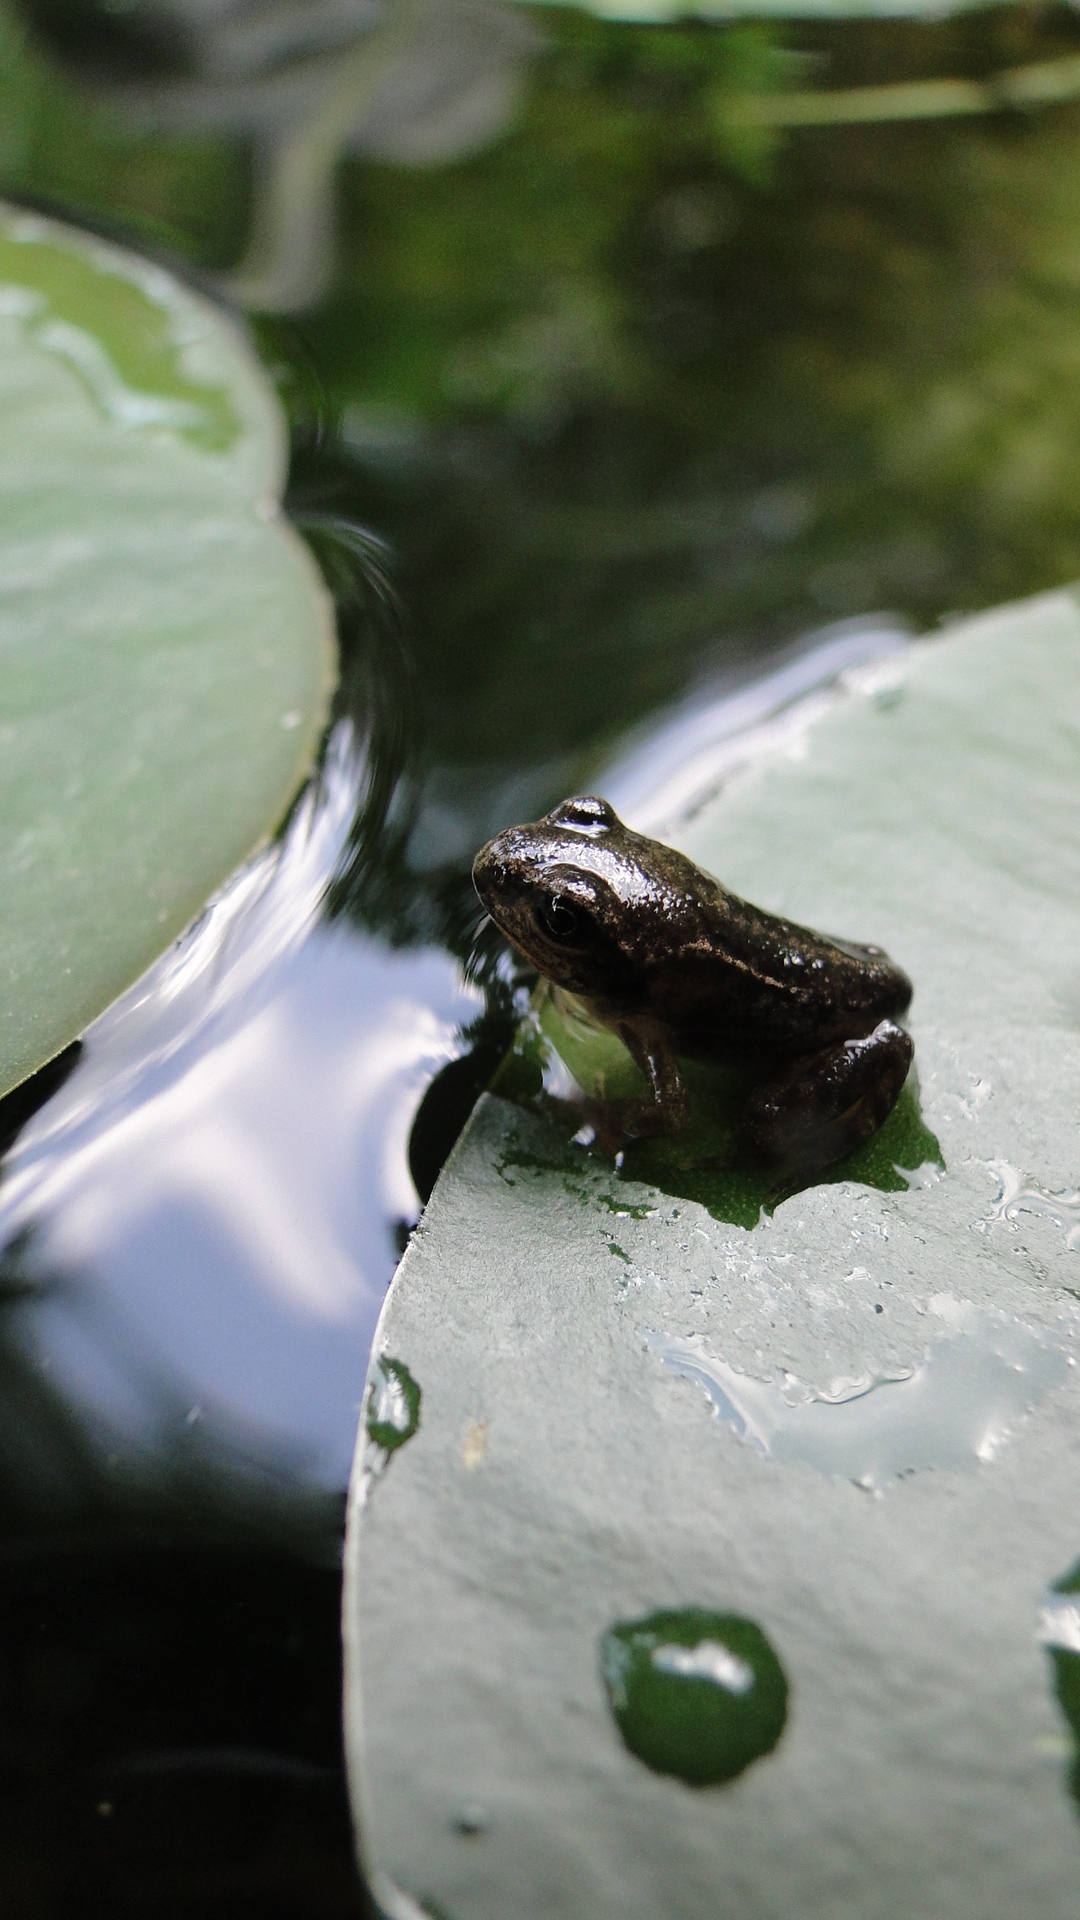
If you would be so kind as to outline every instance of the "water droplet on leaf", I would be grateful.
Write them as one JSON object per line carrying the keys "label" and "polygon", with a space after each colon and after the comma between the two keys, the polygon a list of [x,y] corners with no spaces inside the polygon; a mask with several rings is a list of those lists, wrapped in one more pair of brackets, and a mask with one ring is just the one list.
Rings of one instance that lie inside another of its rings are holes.
{"label": "water droplet on leaf", "polygon": [[640,1621],[613,1625],[603,1637],[600,1664],[619,1731],[629,1751],[655,1771],[674,1775],[693,1786],[718,1785],[733,1779],[776,1746],[786,1722],[788,1687],[782,1666],[761,1629],[747,1618],[692,1609],[656,1613]]}

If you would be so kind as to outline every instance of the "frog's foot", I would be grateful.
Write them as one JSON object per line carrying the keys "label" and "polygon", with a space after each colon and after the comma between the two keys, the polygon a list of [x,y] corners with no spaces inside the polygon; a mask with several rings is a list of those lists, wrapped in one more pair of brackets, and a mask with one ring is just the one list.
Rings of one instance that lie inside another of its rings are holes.
{"label": "frog's foot", "polygon": [[648,1137],[677,1135],[687,1130],[692,1119],[689,1098],[666,1033],[661,1024],[643,1016],[621,1023],[617,1031],[648,1083],[651,1099],[621,1102],[628,1137]]}
{"label": "frog's foot", "polygon": [[894,1106],[907,1077],[915,1050],[909,1034],[886,1018],[865,1038],[844,1041],[796,1061],[784,1074],[753,1090],[743,1115],[744,1136],[763,1158],[804,1179],[822,1170],[866,1141],[878,1130]]}
{"label": "frog's foot", "polygon": [[663,1110],[654,1102],[648,1099],[625,1098],[602,1102],[594,1101],[586,1104],[587,1123],[592,1127],[596,1144],[603,1149],[614,1153],[634,1141],[662,1137],[669,1131]]}

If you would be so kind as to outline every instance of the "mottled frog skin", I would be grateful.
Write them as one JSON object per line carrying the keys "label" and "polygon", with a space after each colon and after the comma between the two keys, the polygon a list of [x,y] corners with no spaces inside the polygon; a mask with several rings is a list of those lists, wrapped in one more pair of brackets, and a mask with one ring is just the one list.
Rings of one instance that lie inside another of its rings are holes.
{"label": "mottled frog skin", "polygon": [[584,1001],[593,1017],[619,1035],[650,1083],[652,1101],[622,1119],[625,1134],[678,1133],[689,1124],[689,1105],[676,1057],[745,1067],[760,1075],[742,1116],[743,1140],[755,1155],[806,1176],[872,1136],[894,1106],[911,1065],[913,1042],[894,1021],[911,1002],[912,983],[880,948],[828,937],[759,909],[737,897],[679,852],[628,829],[603,799],[585,796],[567,800],[539,822],[506,829],[480,850],[473,867],[474,884],[486,911],[515,948],[550,981]]}

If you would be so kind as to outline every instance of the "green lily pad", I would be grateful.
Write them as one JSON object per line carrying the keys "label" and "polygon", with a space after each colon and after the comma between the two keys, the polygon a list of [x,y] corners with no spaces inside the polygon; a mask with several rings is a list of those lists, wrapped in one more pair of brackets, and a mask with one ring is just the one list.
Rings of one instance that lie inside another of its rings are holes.
{"label": "green lily pad", "polygon": [[[1066,590],[968,621],[870,668],[760,737],[769,743],[671,836],[694,859],[770,911],[883,945],[910,974],[919,1104],[941,1152],[896,1187],[863,1171],[785,1197],[746,1225],[671,1186],[669,1167],[627,1179],[520,1102],[546,1073],[558,1093],[547,1015],[515,1048],[519,1088],[484,1097],[433,1193],[387,1298],[376,1344],[423,1387],[423,1426],[376,1485],[359,1450],[346,1553],[347,1736],[358,1831],[387,1913],[448,1912],[458,1920],[707,1920],[768,1915],[1073,1920],[1079,1840],[1071,1735],[1080,1724],[1079,1620],[1063,1569],[1077,1560],[1076,1460],[1080,1449],[1080,841],[1080,593]],[[593,1040],[568,1028],[555,1051],[586,1079]],[[607,1051],[610,1090],[625,1068]]]}
{"label": "green lily pad", "polygon": [[0,209],[0,861],[4,907],[0,933],[0,1094],[64,1047],[155,958],[243,858],[275,827],[312,760],[332,687],[334,653],[331,609],[307,549],[279,515],[287,443],[280,406],[233,320],[153,264],[34,214]]}

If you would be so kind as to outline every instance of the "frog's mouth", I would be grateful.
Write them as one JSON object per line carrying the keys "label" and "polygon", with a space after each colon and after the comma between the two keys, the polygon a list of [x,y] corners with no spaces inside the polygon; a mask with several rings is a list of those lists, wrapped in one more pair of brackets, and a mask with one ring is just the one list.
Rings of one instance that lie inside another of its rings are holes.
{"label": "frog's mouth", "polygon": [[472,871],[473,885],[481,903],[499,931],[508,939],[535,965],[541,965],[540,957],[529,950],[520,937],[529,925],[528,907],[519,878],[513,871],[502,843],[506,836],[500,835],[483,847],[474,860]]}
{"label": "frog's mouth", "polygon": [[535,901],[530,890],[524,892],[505,874],[495,877],[485,874],[478,880],[474,872],[474,883],[481,902],[497,929],[532,965],[549,976],[552,971],[551,959],[536,920]]}

